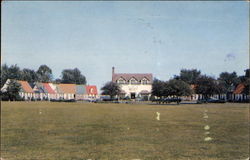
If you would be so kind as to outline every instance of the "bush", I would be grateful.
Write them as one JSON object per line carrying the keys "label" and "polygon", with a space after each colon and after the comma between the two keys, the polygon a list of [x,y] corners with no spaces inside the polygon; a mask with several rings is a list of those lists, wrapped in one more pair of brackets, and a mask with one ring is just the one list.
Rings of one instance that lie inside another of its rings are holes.
{"label": "bush", "polygon": [[9,97],[7,93],[5,92],[1,92],[1,101],[9,101]]}
{"label": "bush", "polygon": [[74,99],[67,100],[63,99],[52,99],[49,101],[54,102],[76,102],[76,100]]}

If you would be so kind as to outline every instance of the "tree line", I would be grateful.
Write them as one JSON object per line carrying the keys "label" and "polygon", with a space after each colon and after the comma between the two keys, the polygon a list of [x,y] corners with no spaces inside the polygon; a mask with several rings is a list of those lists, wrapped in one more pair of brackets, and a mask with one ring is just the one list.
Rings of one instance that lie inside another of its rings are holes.
{"label": "tree line", "polygon": [[61,78],[53,79],[52,69],[50,68],[46,65],[40,65],[40,66],[36,71],[32,69],[26,68],[21,69],[20,67],[16,65],[17,64],[8,66],[9,65],[5,64],[1,66],[0,74],[1,72],[1,87],[4,85],[7,80],[7,79],[11,79],[28,81],[29,83],[40,82],[45,82],[64,83],[84,84],[86,84],[86,79],[85,77],[78,68],[70,69],[66,69],[62,70],[61,74]]}
{"label": "tree line", "polygon": [[245,75],[239,76],[238,76],[236,72],[228,73],[230,72],[224,72],[220,73],[219,77],[217,78],[212,77],[205,74],[202,74],[200,70],[194,69],[182,69],[179,74],[180,75],[176,75],[171,79],[167,81],[157,80],[159,79],[154,79],[154,81],[152,85],[152,95],[160,98],[164,97],[173,96],[187,96],[192,94],[193,93],[200,94],[206,99],[215,94],[218,94],[220,99],[220,95],[225,94],[232,93],[237,86],[241,83],[244,84],[245,87],[242,94],[249,95],[249,88],[250,84],[249,69],[245,69]]}
{"label": "tree line", "polygon": [[[244,70],[246,75],[238,76],[236,72],[224,72],[220,73],[219,77],[217,78],[212,77],[205,74],[202,74],[200,70],[194,69],[182,69],[179,74],[175,76],[169,80],[165,81],[164,80],[154,79],[152,86],[152,97],[164,98],[170,96],[172,97],[189,96],[195,93],[196,94],[202,95],[202,97],[206,99],[215,94],[218,94],[220,99],[221,94],[225,94],[232,93],[235,88],[241,83],[244,84],[245,87],[242,94],[249,95],[249,88],[250,84],[249,69]],[[107,82],[101,89],[103,95],[108,95],[112,98],[120,94],[121,90],[118,84],[113,82]]]}

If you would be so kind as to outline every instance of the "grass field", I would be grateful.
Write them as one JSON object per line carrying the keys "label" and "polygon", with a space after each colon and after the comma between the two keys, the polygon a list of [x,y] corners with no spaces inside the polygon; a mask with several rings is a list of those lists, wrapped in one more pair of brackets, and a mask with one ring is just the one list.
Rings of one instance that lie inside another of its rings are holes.
{"label": "grass field", "polygon": [[[249,104],[211,104],[153,105],[111,104],[70,103],[30,102],[1,102],[1,157],[7,160],[85,160],[89,159],[94,160],[130,160],[134,159],[147,160],[166,160],[170,159],[191,160],[230,160],[245,159],[249,157]],[[156,112],[160,113],[159,120],[156,119]],[[212,140],[205,141],[205,137],[210,137]]]}

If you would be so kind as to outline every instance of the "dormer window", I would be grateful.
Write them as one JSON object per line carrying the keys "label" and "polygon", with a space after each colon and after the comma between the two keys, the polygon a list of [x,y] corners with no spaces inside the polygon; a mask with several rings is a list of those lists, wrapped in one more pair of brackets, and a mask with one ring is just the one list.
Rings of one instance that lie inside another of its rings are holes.
{"label": "dormer window", "polygon": [[144,77],[141,81],[142,84],[148,84],[148,80],[145,78]]}
{"label": "dormer window", "polygon": [[117,81],[118,84],[125,84],[126,82],[123,78],[119,78]]}
{"label": "dormer window", "polygon": [[130,84],[138,84],[138,82],[135,78],[131,78],[130,80]]}

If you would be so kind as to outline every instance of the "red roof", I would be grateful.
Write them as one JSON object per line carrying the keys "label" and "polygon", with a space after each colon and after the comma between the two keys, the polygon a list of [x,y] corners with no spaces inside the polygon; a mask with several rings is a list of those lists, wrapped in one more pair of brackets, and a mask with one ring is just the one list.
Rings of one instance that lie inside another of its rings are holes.
{"label": "red roof", "polygon": [[48,93],[55,94],[56,93],[51,87],[49,84],[50,83],[43,83],[44,88],[46,89]]}
{"label": "red roof", "polygon": [[244,91],[245,87],[246,86],[242,83],[240,84],[239,84],[236,88],[233,93],[236,94],[240,94]]}
{"label": "red roof", "polygon": [[76,92],[76,84],[59,84],[57,85],[60,91],[60,93],[66,93],[75,94]]}
{"label": "red roof", "polygon": [[86,86],[87,94],[97,95],[98,94],[97,89],[98,88],[94,85],[88,85]]}
{"label": "red roof", "polygon": [[17,82],[21,85],[22,90],[27,93],[33,93],[34,92],[31,87],[27,81],[22,81],[18,80]]}

